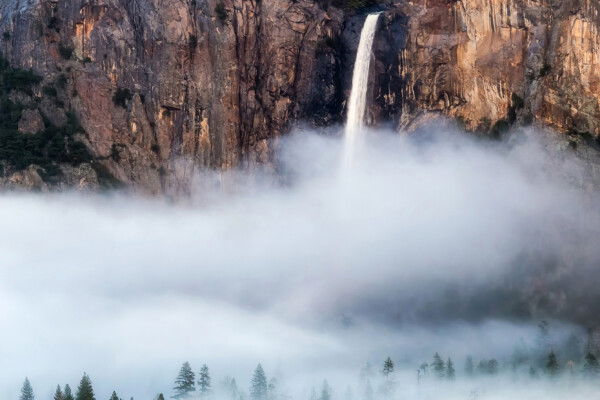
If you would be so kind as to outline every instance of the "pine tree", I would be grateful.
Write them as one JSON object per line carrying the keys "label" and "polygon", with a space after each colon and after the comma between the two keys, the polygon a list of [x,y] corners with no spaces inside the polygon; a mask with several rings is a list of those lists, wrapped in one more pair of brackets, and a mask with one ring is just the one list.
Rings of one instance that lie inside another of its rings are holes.
{"label": "pine tree", "polygon": [[25,380],[21,389],[21,394],[19,398],[21,400],[34,400],[35,398],[34,393],[32,387],[28,378],[25,378]]}
{"label": "pine tree", "polygon": [[90,379],[88,375],[84,373],[79,385],[76,393],[75,400],[95,400],[92,384]]}
{"label": "pine tree", "polygon": [[67,383],[64,388],[64,392],[63,394],[64,400],[75,400],[70,387]]}
{"label": "pine tree", "polygon": [[185,362],[182,366],[178,375],[175,381],[174,394],[172,398],[176,399],[180,399],[184,398],[188,396],[195,391],[195,375],[189,363],[190,362]]}
{"label": "pine tree", "polygon": [[331,400],[331,389],[326,379],[323,383],[321,393],[319,400]]}
{"label": "pine tree", "polygon": [[116,391],[113,391],[111,396],[109,400],[120,400],[116,393]]}
{"label": "pine tree", "polygon": [[474,365],[473,358],[470,356],[468,356],[465,363],[465,372],[467,376],[473,376],[474,372]]}
{"label": "pine tree", "polygon": [[250,397],[253,400],[266,400],[267,396],[267,379],[261,364],[258,364],[254,372],[253,376],[251,380]]}
{"label": "pine tree", "polygon": [[199,374],[198,385],[198,389],[202,397],[206,397],[210,393],[211,389],[211,379],[208,368],[206,364],[204,364],[201,369]]}
{"label": "pine tree", "polygon": [[600,371],[600,364],[598,360],[595,355],[591,352],[588,352],[585,357],[584,366],[584,371],[589,375],[594,375],[599,373]]}
{"label": "pine tree", "polygon": [[161,393],[157,396],[156,400],[165,400],[163,393]]}
{"label": "pine tree", "polygon": [[559,364],[556,356],[554,352],[552,351],[551,351],[548,356],[546,364],[546,369],[547,373],[551,376],[555,376],[558,373],[559,369]]}
{"label": "pine tree", "polygon": [[60,386],[61,385],[58,385],[54,395],[53,398],[53,400],[65,400],[63,392]]}
{"label": "pine tree", "polygon": [[432,362],[434,372],[435,372],[437,377],[440,378],[444,376],[445,370],[444,362],[441,358],[439,354],[436,352],[433,358],[433,364]]}
{"label": "pine tree", "polygon": [[497,374],[498,370],[498,361],[495,359],[489,359],[487,363],[487,373],[491,374],[489,375],[493,375]]}
{"label": "pine tree", "polygon": [[454,365],[451,359],[449,357],[446,366],[446,377],[451,380],[453,380],[455,377],[455,370]]}
{"label": "pine tree", "polygon": [[384,377],[388,378],[391,373],[393,373],[394,369],[394,364],[390,357],[388,357],[384,362],[383,368],[382,372],[383,372]]}

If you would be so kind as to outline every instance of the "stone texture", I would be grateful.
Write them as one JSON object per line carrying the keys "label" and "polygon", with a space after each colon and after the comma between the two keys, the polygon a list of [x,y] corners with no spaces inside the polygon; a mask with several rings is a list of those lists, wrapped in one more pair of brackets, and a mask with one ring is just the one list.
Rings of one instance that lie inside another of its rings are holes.
{"label": "stone texture", "polygon": [[[76,111],[87,134],[87,142],[93,155],[119,181],[148,193],[186,193],[188,179],[197,167],[230,168],[270,160],[272,151],[268,139],[278,136],[290,126],[290,122],[310,115],[309,109],[317,102],[329,104],[338,93],[330,77],[340,68],[331,48],[323,45],[330,38],[335,38],[341,30],[343,14],[334,8],[328,13],[312,0],[222,0],[228,16],[222,20],[215,15],[215,0],[110,0],[34,1],[6,0],[0,6],[0,29],[11,32],[11,38],[4,49],[12,63],[23,68],[32,68],[51,81],[62,74],[67,76],[68,84],[63,101]],[[112,98],[118,89],[127,89],[132,96],[119,105]],[[71,60],[64,59],[64,49],[73,49]],[[324,76],[320,82],[314,76]]]}
{"label": "stone texture", "polygon": [[[517,0],[415,0],[398,2],[384,16],[376,54],[375,103],[370,112],[376,121],[393,120],[399,128],[410,127],[424,113],[438,113],[457,118],[470,130],[488,131],[499,121],[527,123],[534,122],[565,132],[584,133],[600,137],[600,38],[598,34],[600,1],[595,0],[565,1]],[[386,42],[396,34],[397,49],[391,48]]]}
{"label": "stone texture", "polygon": [[[74,109],[86,131],[85,142],[99,167],[127,186],[146,193],[186,194],[198,168],[221,169],[269,164],[273,159],[273,140],[301,120],[319,126],[342,122],[363,15],[324,6],[321,0],[4,0],[0,5],[0,30],[12,33],[1,48],[13,65],[34,69],[58,89],[58,101],[41,95],[40,110],[55,126],[65,123],[65,110]],[[386,0],[375,44],[368,122],[379,125],[391,122],[398,129],[410,129],[439,115],[456,118],[468,129],[490,135],[511,124],[534,122],[570,134],[600,138],[600,95],[599,0]],[[227,14],[217,15],[215,8],[221,2]]]}
{"label": "stone texture", "polygon": [[21,118],[18,124],[18,130],[22,133],[33,134],[43,130],[45,126],[43,119],[41,115],[37,109],[27,109],[22,112]]}
{"label": "stone texture", "polygon": [[48,185],[42,178],[36,166],[33,165],[24,170],[16,172],[5,178],[0,178],[0,185],[5,188],[11,190],[40,191],[45,192],[49,191]]}

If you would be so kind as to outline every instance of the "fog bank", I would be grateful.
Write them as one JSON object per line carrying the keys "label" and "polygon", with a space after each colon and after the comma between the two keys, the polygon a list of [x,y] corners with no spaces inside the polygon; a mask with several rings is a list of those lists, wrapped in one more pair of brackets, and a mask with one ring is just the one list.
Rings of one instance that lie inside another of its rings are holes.
{"label": "fog bank", "polygon": [[[481,142],[454,132],[429,131],[408,138],[370,130],[350,169],[341,170],[341,139],[302,131],[281,140],[278,169],[281,181],[268,174],[237,172],[199,176],[190,201],[175,203],[120,194],[5,194],[0,197],[0,324],[4,343],[0,351],[0,396],[14,399],[24,376],[31,378],[39,398],[49,398],[56,384],[68,381],[74,387],[84,370],[91,374],[101,399],[117,388],[123,397],[148,398],[161,391],[167,395],[181,362],[188,360],[197,368],[206,361],[216,377],[235,374],[244,389],[255,364],[264,362],[268,373],[281,369],[292,380],[318,385],[325,377],[339,384],[357,372],[366,361],[378,362],[389,355],[410,372],[437,350],[463,361],[465,356],[492,357],[511,353],[519,342],[534,347],[539,319],[551,319],[555,342],[563,342],[573,333],[585,337],[585,327],[598,324],[600,204],[590,168],[562,151],[559,157],[540,133],[525,130],[506,142]],[[536,388],[522,388],[523,398],[536,398]],[[510,398],[495,392],[484,398]]]}

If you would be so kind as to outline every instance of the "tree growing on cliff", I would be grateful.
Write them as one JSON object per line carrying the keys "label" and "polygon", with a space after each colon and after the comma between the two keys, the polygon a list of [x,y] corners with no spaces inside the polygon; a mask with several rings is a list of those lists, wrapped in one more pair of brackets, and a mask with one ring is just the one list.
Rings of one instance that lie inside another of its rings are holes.
{"label": "tree growing on cliff", "polygon": [[178,375],[175,380],[175,385],[173,389],[175,393],[171,398],[178,399],[185,398],[195,391],[195,375],[189,363],[190,362],[185,362],[182,366]]}
{"label": "tree growing on cliff", "polygon": [[215,7],[215,13],[217,17],[223,23],[227,21],[229,15],[226,8],[225,7],[224,3],[222,1],[218,1]]}
{"label": "tree growing on cliff", "polygon": [[133,94],[131,92],[128,88],[118,88],[113,96],[113,100],[114,104],[123,108],[127,108],[127,105],[129,101],[133,98]]}
{"label": "tree growing on cliff", "polygon": [[23,384],[21,389],[21,393],[19,399],[22,400],[35,400],[34,392],[33,391],[32,387],[28,378],[25,378],[25,380]]}
{"label": "tree growing on cliff", "polygon": [[95,400],[94,392],[91,381],[88,375],[84,373],[79,385],[77,391],[75,398],[77,400]]}

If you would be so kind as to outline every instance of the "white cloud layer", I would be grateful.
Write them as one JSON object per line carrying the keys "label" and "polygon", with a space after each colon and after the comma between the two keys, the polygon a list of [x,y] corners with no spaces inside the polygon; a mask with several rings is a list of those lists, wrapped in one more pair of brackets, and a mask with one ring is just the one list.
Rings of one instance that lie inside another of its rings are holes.
{"label": "white cloud layer", "polygon": [[[40,194],[4,194],[0,199],[0,325],[4,344],[0,349],[0,398],[14,398],[25,374],[31,378],[40,399],[49,398],[55,384],[69,381],[74,387],[84,370],[92,376],[101,400],[115,388],[140,400],[163,390],[167,394],[180,363],[188,359],[197,368],[207,361],[216,375],[237,374],[243,387],[253,367],[262,360],[272,372],[280,365],[289,375],[335,379],[353,375],[364,361],[391,355],[408,366],[438,349],[460,357],[511,351],[519,337],[531,343],[537,331],[513,309],[504,293],[494,294],[499,284],[523,295],[517,306],[540,316],[565,317],[574,303],[590,301],[583,285],[578,300],[571,300],[569,276],[587,275],[590,283],[598,279],[593,269],[600,259],[597,239],[600,229],[598,199],[588,167],[567,156],[551,157],[533,131],[509,143],[481,143],[450,132],[406,138],[371,131],[351,170],[340,171],[340,139],[301,132],[281,142],[281,173],[286,179],[283,185],[270,182],[270,177],[240,174],[200,177],[192,201],[174,204],[122,195]],[[578,329],[566,322],[556,324],[559,337]],[[551,303],[554,315],[541,305]],[[549,293],[541,302],[539,293]]]}

